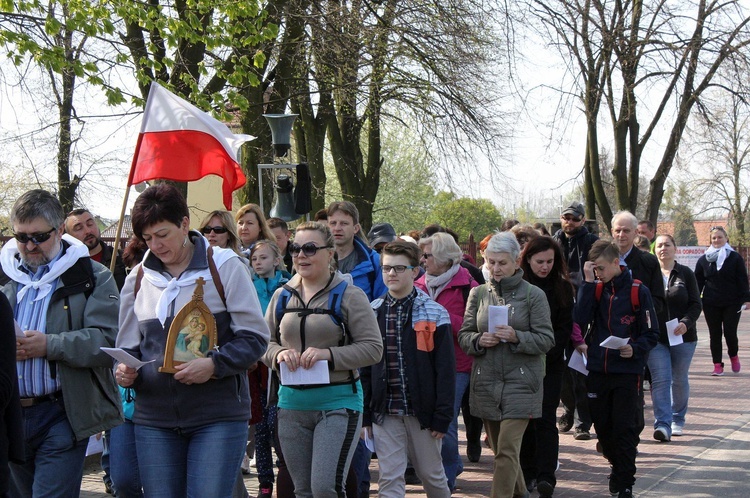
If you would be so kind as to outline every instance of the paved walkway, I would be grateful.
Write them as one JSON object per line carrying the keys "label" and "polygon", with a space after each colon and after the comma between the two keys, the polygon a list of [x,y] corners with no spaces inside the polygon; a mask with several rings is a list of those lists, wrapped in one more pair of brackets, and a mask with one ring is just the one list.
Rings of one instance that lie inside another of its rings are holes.
{"label": "paved walkway", "polygon": [[[674,437],[671,443],[661,443],[653,440],[651,427],[653,416],[648,391],[645,415],[647,426],[642,435],[637,462],[638,470],[634,493],[638,497],[691,498],[716,497],[730,498],[750,496],[750,447],[750,314],[745,313],[740,324],[740,356],[744,362],[741,374],[733,374],[731,370],[723,377],[710,376],[713,367],[708,346],[708,334],[703,317],[699,321],[699,342],[690,372],[691,392],[690,407],[683,437]],[[560,467],[555,497],[590,497],[609,496],[607,489],[609,469],[603,457],[595,451],[596,440],[576,441],[570,432],[560,436]],[[465,460],[465,471],[458,479],[458,488],[454,496],[471,498],[489,496],[492,465],[490,449],[484,448],[480,463],[470,463]],[[91,467],[84,477],[81,496],[87,498],[106,498],[100,472]],[[245,481],[251,496],[257,495],[257,479],[251,474]],[[425,496],[420,487],[407,486],[408,497]],[[373,477],[372,496],[376,495],[377,462],[373,461],[371,467]]]}

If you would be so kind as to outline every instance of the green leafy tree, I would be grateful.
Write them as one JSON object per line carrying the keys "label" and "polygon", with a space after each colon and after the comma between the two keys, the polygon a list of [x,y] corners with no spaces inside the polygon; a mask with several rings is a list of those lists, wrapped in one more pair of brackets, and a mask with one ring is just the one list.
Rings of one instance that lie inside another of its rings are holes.
{"label": "green leafy tree", "polygon": [[677,245],[684,246],[694,246],[698,244],[697,235],[693,224],[694,220],[692,201],[694,198],[690,191],[690,187],[687,182],[680,182],[675,185],[671,185],[666,190],[662,213],[667,220],[671,220],[674,224],[674,237]]}
{"label": "green leafy tree", "polygon": [[476,240],[480,240],[488,234],[497,231],[502,224],[503,218],[497,207],[489,199],[481,199],[459,198],[455,194],[447,192],[441,192],[437,194],[436,205],[429,218],[429,223],[438,223],[443,226],[448,227],[457,232],[461,241],[467,240],[470,234],[473,234]]}

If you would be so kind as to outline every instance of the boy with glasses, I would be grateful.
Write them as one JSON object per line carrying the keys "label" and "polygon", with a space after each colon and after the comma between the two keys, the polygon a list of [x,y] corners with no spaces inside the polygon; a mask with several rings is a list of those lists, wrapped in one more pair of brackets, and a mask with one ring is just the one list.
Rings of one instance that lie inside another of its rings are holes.
{"label": "boy with glasses", "polygon": [[384,247],[382,253],[382,274],[389,292],[373,302],[384,343],[384,355],[378,364],[360,370],[365,398],[363,429],[374,440],[380,470],[379,485],[379,497],[405,497],[405,484],[404,473],[409,459],[422,483],[427,497],[447,497],[451,495],[442,463],[441,452],[442,440],[453,418],[455,361],[450,318],[446,310],[423,292],[414,287],[420,259],[420,249],[415,245],[405,241],[394,241]]}

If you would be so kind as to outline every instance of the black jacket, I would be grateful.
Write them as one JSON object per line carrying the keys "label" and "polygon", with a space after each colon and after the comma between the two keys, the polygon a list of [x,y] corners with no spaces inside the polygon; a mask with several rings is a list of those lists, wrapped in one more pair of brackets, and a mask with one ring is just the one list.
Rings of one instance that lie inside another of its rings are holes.
{"label": "black jacket", "polygon": [[633,246],[629,254],[625,259],[625,262],[632,275],[632,278],[639,280],[649,289],[653,303],[655,309],[658,317],[658,323],[663,323],[667,321],[664,314],[666,309],[665,302],[665,290],[659,262],[657,258],[653,254],[645,252]]}
{"label": "black jacket", "polygon": [[552,236],[562,247],[570,278],[576,288],[582,283],[583,279],[582,269],[585,262],[588,261],[588,254],[591,247],[600,237],[588,231],[587,227],[583,226],[572,237],[568,238],[561,228]]}
{"label": "black jacket", "polygon": [[[634,311],[630,296],[633,279],[624,268],[622,273],[604,285],[600,299],[596,300],[596,283],[584,282],[579,289],[574,315],[575,321],[580,324],[594,324],[590,336],[587,367],[589,371],[602,373],[631,374],[642,375],[647,361],[649,351],[656,345],[658,338],[658,327],[650,292],[643,284],[638,287],[639,294],[640,310]],[[621,358],[619,350],[601,347],[600,343],[610,336],[628,338],[633,350],[633,356],[629,358]]]}
{"label": "black jacket", "polygon": [[[449,315],[446,310],[419,290],[402,332],[402,351],[405,356],[407,387],[412,408],[422,428],[427,428],[445,434],[454,417],[453,406],[455,391],[455,355]],[[373,422],[380,424],[387,413],[387,388],[388,376],[387,353],[385,346],[381,360],[376,364],[360,369],[360,374],[364,395],[363,426],[371,426]],[[375,310],[382,337],[385,345],[385,318],[386,306],[383,298],[373,301],[372,305]],[[425,341],[426,335],[432,338]],[[421,330],[415,332],[415,326]]]}
{"label": "black jacket", "polygon": [[[574,296],[572,286],[568,295],[559,295],[554,293],[554,288],[549,277],[545,279],[534,278],[533,276],[525,279],[532,284],[537,286],[543,290],[547,298],[550,309],[550,316],[554,332],[555,340],[555,344],[546,354],[547,363],[558,361],[563,361],[564,353],[569,342],[572,331],[573,319]],[[529,275],[524,272],[524,276]]]}
{"label": "black jacket", "polygon": [[16,364],[16,349],[13,316],[13,311],[5,295],[0,292],[0,496],[4,496],[8,492],[10,476],[8,462],[22,463],[24,459],[24,430],[20,405]]}
{"label": "black jacket", "polygon": [[[122,251],[118,251],[116,257],[116,261],[113,274],[118,290],[121,291],[125,281],[126,276],[126,268],[122,259]],[[99,243],[102,249],[101,256],[102,254],[101,263],[103,265],[109,269],[111,264],[112,258],[114,251],[112,247],[100,240]]]}
{"label": "black jacket", "polygon": [[675,318],[686,325],[687,331],[683,336],[683,342],[697,342],[697,336],[696,323],[702,311],[702,306],[696,278],[692,270],[685,266],[675,262],[675,266],[670,273],[666,295],[666,307],[664,315],[665,322],[660,319],[660,329],[659,342],[668,344],[666,322]]}
{"label": "black jacket", "polygon": [[717,270],[716,262],[709,263],[704,255],[700,257],[696,265],[695,274],[699,290],[702,294],[703,304],[716,307],[735,306],[739,309],[740,305],[750,300],[750,292],[747,272],[743,258],[737,252],[731,251],[723,264],[721,270]]}

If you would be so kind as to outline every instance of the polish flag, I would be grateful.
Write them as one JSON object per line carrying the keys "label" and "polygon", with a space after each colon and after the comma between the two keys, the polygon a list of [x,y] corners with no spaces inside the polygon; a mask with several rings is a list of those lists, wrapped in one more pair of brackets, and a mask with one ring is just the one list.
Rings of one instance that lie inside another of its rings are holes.
{"label": "polish flag", "polygon": [[152,81],[128,181],[128,187],[148,180],[161,179],[186,182],[194,181],[209,175],[217,175],[223,178],[223,203],[229,211],[232,207],[232,192],[244,186],[247,180],[238,163],[238,152],[242,144],[255,138],[249,135],[234,135],[227,126],[183,99],[168,91],[156,82]]}

